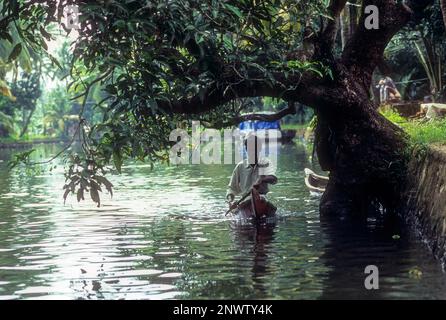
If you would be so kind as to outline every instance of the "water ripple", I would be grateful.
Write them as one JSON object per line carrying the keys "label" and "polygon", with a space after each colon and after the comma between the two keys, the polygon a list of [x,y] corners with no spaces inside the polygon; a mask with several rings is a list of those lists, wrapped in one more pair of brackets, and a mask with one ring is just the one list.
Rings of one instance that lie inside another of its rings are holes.
{"label": "water ripple", "polygon": [[[71,197],[64,206],[62,199],[63,172],[61,166],[52,174],[29,175],[4,170],[5,162],[0,165],[0,299],[110,299],[273,298],[311,299],[326,298],[446,298],[445,278],[437,262],[430,257],[423,245],[409,235],[402,234],[399,243],[382,233],[378,221],[372,221],[370,229],[363,232],[339,232],[334,226],[321,223],[318,211],[318,198],[310,196],[304,186],[302,168],[308,164],[294,159],[304,159],[304,149],[297,147],[283,147],[279,160],[279,184],[271,188],[271,198],[279,207],[277,219],[268,224],[257,226],[222,215],[227,210],[223,195],[233,166],[198,166],[164,167],[158,164],[153,171],[146,165],[126,165],[122,176],[110,178],[117,188],[113,199],[103,194],[103,206],[97,209],[91,201],[78,203]],[[381,287],[378,293],[371,294],[363,289],[363,267],[368,264],[379,264],[382,269]],[[421,268],[423,275],[420,279],[410,278],[409,271],[415,267]],[[55,153],[54,146],[45,146],[38,150],[47,154]]]}

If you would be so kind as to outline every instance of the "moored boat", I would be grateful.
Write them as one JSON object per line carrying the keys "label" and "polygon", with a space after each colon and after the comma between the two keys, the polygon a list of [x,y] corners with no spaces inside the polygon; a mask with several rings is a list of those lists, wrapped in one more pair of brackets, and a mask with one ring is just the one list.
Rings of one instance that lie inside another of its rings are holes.
{"label": "moored boat", "polygon": [[325,176],[319,175],[315,173],[311,169],[307,168],[304,169],[305,175],[305,183],[310,192],[321,193],[323,193],[325,190],[329,180],[329,178]]}

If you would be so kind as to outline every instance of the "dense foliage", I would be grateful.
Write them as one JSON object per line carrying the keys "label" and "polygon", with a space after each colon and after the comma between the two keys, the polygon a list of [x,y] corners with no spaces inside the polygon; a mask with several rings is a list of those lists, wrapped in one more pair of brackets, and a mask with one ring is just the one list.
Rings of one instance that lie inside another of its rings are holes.
{"label": "dense foliage", "polygon": [[446,53],[444,49],[446,45],[446,37],[445,26],[438,1],[434,5],[429,7],[425,10],[417,14],[417,24],[411,23],[397,34],[388,47],[385,54],[386,66],[382,66],[381,73],[385,73],[401,83],[399,86],[401,92],[406,99],[417,99],[422,100],[424,96],[433,95],[433,100],[442,101],[446,100],[446,84],[443,80],[446,73]]}

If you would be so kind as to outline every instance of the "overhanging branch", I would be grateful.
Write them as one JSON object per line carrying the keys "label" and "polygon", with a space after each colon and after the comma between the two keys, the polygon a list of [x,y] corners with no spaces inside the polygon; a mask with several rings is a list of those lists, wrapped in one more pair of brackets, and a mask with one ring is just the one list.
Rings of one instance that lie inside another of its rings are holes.
{"label": "overhanging branch", "polygon": [[175,100],[157,100],[158,107],[165,112],[173,114],[199,114],[208,112],[218,106],[239,98],[259,97],[266,96],[283,99],[287,101],[296,101],[306,105],[314,105],[315,99],[320,98],[320,91],[316,92],[318,89],[317,84],[321,79],[313,73],[309,73],[290,75],[286,77],[284,73],[278,72],[271,75],[274,79],[274,83],[271,83],[270,79],[263,74],[253,70],[248,79],[242,79],[235,73],[231,74],[227,77],[221,80],[220,84],[214,84],[202,89],[202,93],[189,98],[183,98]]}
{"label": "overhanging branch", "polygon": [[284,108],[277,112],[272,114],[267,114],[255,113],[243,115],[234,118],[233,121],[236,123],[238,123],[246,121],[265,121],[270,122],[279,120],[288,115],[295,114],[296,110],[294,102],[288,102],[288,107]]}
{"label": "overhanging branch", "polygon": [[270,122],[279,120],[288,115],[294,114],[296,113],[295,102],[289,102],[287,107],[282,109],[276,113],[268,114],[254,113],[242,115],[235,117],[225,121],[214,123],[208,126],[218,129],[225,128],[237,125],[242,122],[247,121],[263,121]]}
{"label": "overhanging branch", "polygon": [[[410,19],[413,13],[414,7],[411,6],[416,3],[416,10],[422,10],[427,6],[429,1],[419,0],[403,3],[392,0],[364,0],[361,12],[362,12],[357,30],[347,44],[342,55],[342,62],[349,70],[360,75],[365,80],[365,84],[370,81],[373,72],[379,63],[386,47],[392,38]],[[375,5],[379,11],[379,29],[366,29],[365,24],[366,15],[365,14],[365,8],[370,5]],[[420,6],[420,2],[424,3]]]}

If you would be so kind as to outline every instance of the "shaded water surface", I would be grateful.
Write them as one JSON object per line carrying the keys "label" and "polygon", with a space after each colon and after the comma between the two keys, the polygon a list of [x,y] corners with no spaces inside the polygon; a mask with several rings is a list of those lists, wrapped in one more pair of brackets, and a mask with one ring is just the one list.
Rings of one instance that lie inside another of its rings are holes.
{"label": "shaded water surface", "polygon": [[[148,165],[135,164],[125,167],[123,175],[111,177],[116,191],[113,200],[107,195],[102,195],[103,207],[97,208],[89,201],[79,204],[70,198],[65,206],[62,199],[63,171],[62,165],[51,172],[30,173],[19,169],[9,172],[6,168],[7,162],[17,150],[0,150],[0,299],[28,298],[95,299],[266,298],[316,299],[329,298],[446,298],[446,279],[439,264],[411,232],[385,229],[379,221],[371,219],[365,228],[319,220],[318,199],[310,196],[303,183],[303,168],[308,165],[303,146],[281,146],[279,158],[279,184],[271,188],[271,198],[279,208],[279,215],[275,225],[257,227],[225,218],[224,191],[234,166],[204,165],[169,167],[158,165],[152,171]],[[380,290],[368,291],[364,288],[364,267],[371,264],[378,265],[380,272]],[[57,152],[59,145],[38,146],[38,153],[45,159]]]}

